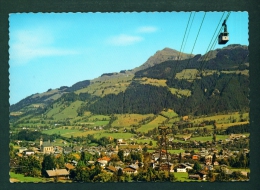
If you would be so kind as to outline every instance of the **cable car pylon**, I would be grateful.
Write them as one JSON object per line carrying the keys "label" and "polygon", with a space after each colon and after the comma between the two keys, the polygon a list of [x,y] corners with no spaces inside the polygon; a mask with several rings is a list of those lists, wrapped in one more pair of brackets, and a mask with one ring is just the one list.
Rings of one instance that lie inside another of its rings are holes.
{"label": "cable car pylon", "polygon": [[168,127],[164,125],[160,125],[159,127],[158,125],[158,130],[160,134],[160,140],[159,157],[159,168],[158,172],[159,171],[161,167],[162,157],[162,151],[165,150],[166,157],[167,161],[167,167],[169,174],[170,172],[169,157],[167,149],[168,144],[167,143],[167,135],[169,132],[169,127]]}

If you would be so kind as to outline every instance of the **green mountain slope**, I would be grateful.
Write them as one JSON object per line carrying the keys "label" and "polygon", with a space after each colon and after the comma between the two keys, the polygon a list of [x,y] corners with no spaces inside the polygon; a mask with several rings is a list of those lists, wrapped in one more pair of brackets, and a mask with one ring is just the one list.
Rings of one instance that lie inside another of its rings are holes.
{"label": "green mountain slope", "polygon": [[181,60],[177,60],[178,52],[167,48],[158,52],[150,58],[141,66],[130,71],[123,71],[119,73],[106,73],[99,77],[90,81],[84,81],[77,83],[71,87],[63,87],[40,94],[36,94],[28,97],[9,108],[11,112],[20,112],[30,114],[41,114],[46,117],[53,117],[57,119],[67,119],[75,117],[84,117],[86,113],[101,114],[151,114],[157,114],[166,109],[172,109],[180,115],[192,114],[196,115],[232,111],[248,110],[248,91],[249,82],[248,69],[249,65],[247,60],[248,50],[246,46],[236,45],[231,45],[224,48],[215,50],[211,52],[211,56],[207,55],[197,55],[188,60],[188,54],[183,54]]}
{"label": "green mountain slope", "polygon": [[58,99],[64,94],[66,93],[75,91],[88,86],[90,84],[90,80],[85,80],[76,83],[70,87],[64,86],[61,87],[57,89],[50,89],[47,91],[43,93],[37,93],[27,97],[17,103],[10,106],[10,112],[15,112],[28,110],[30,107],[37,108],[35,107],[40,108],[46,106],[50,104],[54,101]]}

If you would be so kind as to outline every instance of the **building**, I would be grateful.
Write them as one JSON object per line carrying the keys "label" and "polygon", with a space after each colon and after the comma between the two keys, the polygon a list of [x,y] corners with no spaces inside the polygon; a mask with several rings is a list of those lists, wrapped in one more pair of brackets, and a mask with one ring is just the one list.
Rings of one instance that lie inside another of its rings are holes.
{"label": "building", "polygon": [[25,150],[27,151],[23,151],[23,154],[27,156],[32,155],[34,155],[34,151],[32,150]]}
{"label": "building", "polygon": [[194,175],[189,175],[189,179],[196,180],[200,180],[200,175],[196,174]]}
{"label": "building", "polygon": [[112,173],[116,173],[117,171],[117,169],[113,166],[111,165],[107,167],[104,169],[108,172]]}
{"label": "building", "polygon": [[73,148],[72,150],[72,147],[63,147],[63,152],[64,154],[68,154],[72,152]]}
{"label": "building", "polygon": [[69,178],[69,172],[65,169],[55,169],[51,170],[46,170],[48,177],[57,177],[67,179]]}
{"label": "building", "polygon": [[193,169],[191,166],[183,163],[179,164],[176,168],[175,166],[175,171],[178,172],[187,172],[189,170]]}
{"label": "building", "polygon": [[53,154],[54,153],[54,149],[53,146],[50,142],[50,140],[45,142],[44,143],[42,137],[40,140],[40,152],[42,152],[44,154]]}
{"label": "building", "polygon": [[65,165],[64,165],[67,170],[69,171],[75,169],[75,166],[70,163],[65,163]]}
{"label": "building", "polygon": [[137,169],[136,169],[133,167],[127,166],[129,167],[126,167],[123,169],[123,173],[132,174],[137,174]]}

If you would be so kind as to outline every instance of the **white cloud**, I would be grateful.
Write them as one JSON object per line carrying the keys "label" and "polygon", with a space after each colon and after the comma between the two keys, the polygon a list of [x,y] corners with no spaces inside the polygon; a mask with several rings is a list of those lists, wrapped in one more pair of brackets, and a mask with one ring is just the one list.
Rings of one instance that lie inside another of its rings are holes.
{"label": "white cloud", "polygon": [[120,34],[121,35],[110,37],[107,41],[108,43],[116,46],[125,46],[134,44],[139,42],[143,40],[143,38],[139,36],[134,36],[130,35]]}
{"label": "white cloud", "polygon": [[150,26],[142,26],[144,27],[139,27],[136,31],[139,33],[152,33],[157,31],[158,29],[156,27]]}
{"label": "white cloud", "polygon": [[25,30],[17,31],[13,33],[11,33],[10,38],[10,44],[9,42],[10,50],[9,48],[10,60],[11,64],[18,65],[25,64],[32,60],[33,59],[42,58],[40,57],[59,56],[74,54],[78,53],[74,50],[73,50],[62,48],[55,47],[55,40],[53,35],[48,31],[44,29],[40,28],[32,30]]}

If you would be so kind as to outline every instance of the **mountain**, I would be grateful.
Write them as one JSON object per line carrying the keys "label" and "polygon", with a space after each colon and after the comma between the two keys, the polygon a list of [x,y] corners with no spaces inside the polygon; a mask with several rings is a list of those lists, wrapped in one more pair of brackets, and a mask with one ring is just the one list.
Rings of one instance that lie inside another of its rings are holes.
{"label": "mountain", "polygon": [[63,94],[81,89],[88,86],[90,84],[90,80],[85,80],[76,83],[70,87],[64,86],[61,87],[56,89],[50,89],[43,93],[37,93],[27,97],[23,99],[17,103],[10,106],[10,112],[14,112],[18,111],[23,108],[27,106],[29,106],[33,104],[41,105],[40,107],[51,103],[61,97]]}
{"label": "mountain", "polygon": [[207,60],[200,55],[197,55],[190,59],[180,60],[169,60],[136,72],[131,82],[125,90],[118,93],[111,93],[101,98],[96,99],[86,104],[82,111],[87,110],[97,114],[130,113],[135,113],[146,114],[150,113],[157,114],[166,109],[172,109],[181,115],[191,114],[198,115],[202,114],[207,115],[213,113],[224,113],[222,112],[247,110],[249,106],[248,96],[249,92],[248,88],[249,84],[248,67],[248,50],[246,46],[236,45],[231,45],[224,48],[213,51],[216,56]]}
{"label": "mountain", "polygon": [[158,51],[145,62],[145,63],[138,67],[134,69],[134,73],[135,72],[149,68],[166,61],[173,60],[182,60],[190,58],[192,58],[194,55],[191,54],[181,53],[173,49],[168,48],[164,48],[163,50]]}
{"label": "mountain", "polygon": [[[133,113],[146,114],[150,113],[157,114],[166,109],[172,109],[180,115],[192,114],[196,115],[222,112],[248,110],[249,79],[248,72],[248,47],[240,45],[230,45],[224,48],[215,50],[203,55],[193,55],[190,59],[188,54],[183,54],[180,60],[177,59],[179,53],[178,51],[167,48],[157,52],[146,61],[143,65],[130,71],[122,71],[119,73],[105,73],[96,79],[89,81],[84,81],[77,83],[71,87],[63,87],[40,94],[34,94],[11,106],[9,111],[20,111],[25,114],[35,112],[44,114],[48,117],[52,117],[56,114],[58,118],[69,118],[79,116],[83,116],[85,112],[90,112],[94,114],[114,114]],[[32,105],[34,105],[34,109],[25,109]],[[34,104],[41,104],[35,106]]]}

